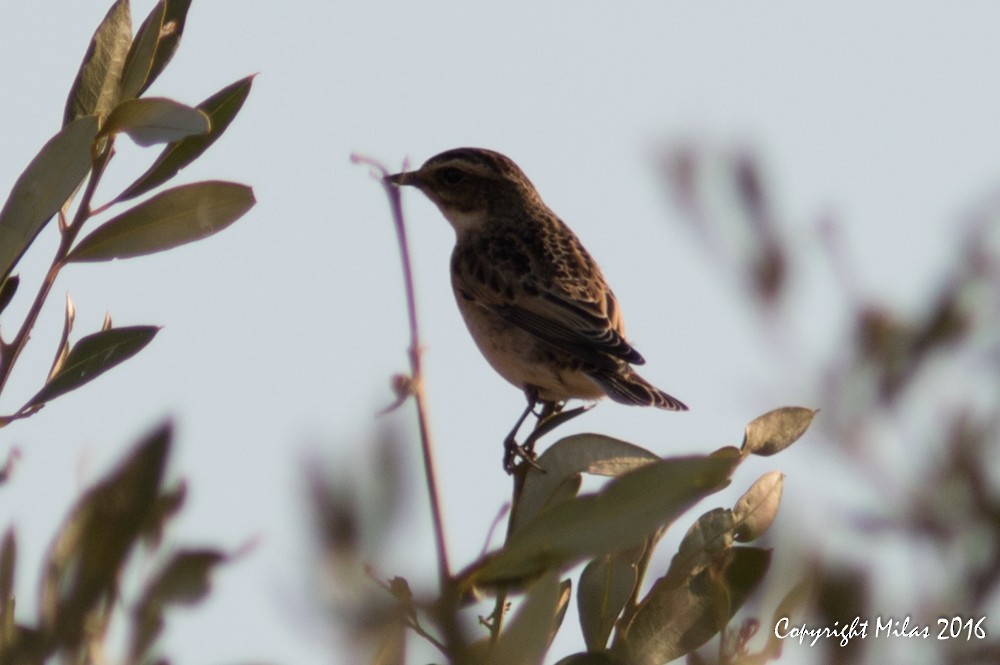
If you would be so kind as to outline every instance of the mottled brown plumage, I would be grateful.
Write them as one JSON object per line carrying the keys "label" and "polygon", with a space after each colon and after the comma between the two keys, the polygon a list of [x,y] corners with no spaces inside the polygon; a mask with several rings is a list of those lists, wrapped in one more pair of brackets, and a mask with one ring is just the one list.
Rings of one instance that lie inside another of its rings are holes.
{"label": "mottled brown plumage", "polygon": [[388,177],[391,183],[416,186],[435,203],[457,232],[451,262],[452,285],[460,309],[475,342],[497,372],[532,398],[555,404],[573,398],[596,399],[607,395],[617,402],[685,411],[686,405],[643,380],[630,366],[644,363],[643,357],[627,342],[621,314],[614,296],[596,263],[571,230],[546,206],[529,180],[512,160],[496,152],[464,147],[432,157],[417,170]]}

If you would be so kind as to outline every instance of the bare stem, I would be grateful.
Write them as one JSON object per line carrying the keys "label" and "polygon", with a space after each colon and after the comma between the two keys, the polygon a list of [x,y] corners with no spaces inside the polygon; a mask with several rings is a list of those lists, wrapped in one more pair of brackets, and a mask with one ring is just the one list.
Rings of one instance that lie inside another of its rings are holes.
{"label": "bare stem", "polygon": [[444,532],[442,513],[434,463],[432,442],[427,414],[421,365],[421,349],[415,299],[415,289],[399,190],[385,179],[389,174],[383,165],[372,159],[355,154],[351,161],[369,166],[380,179],[388,199],[399,245],[407,303],[410,334],[410,346],[408,350],[412,382],[412,393],[415,399],[420,436],[437,550],[440,582],[443,594],[452,582]]}

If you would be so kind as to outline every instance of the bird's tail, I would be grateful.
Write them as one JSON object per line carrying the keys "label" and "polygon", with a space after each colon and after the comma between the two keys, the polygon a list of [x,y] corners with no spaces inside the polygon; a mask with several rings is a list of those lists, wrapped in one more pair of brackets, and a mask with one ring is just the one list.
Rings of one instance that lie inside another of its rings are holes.
{"label": "bird's tail", "polygon": [[655,387],[629,368],[624,372],[619,373],[601,372],[594,372],[589,375],[610,398],[619,403],[638,406],[654,406],[665,410],[684,411],[688,410],[687,406],[679,400]]}

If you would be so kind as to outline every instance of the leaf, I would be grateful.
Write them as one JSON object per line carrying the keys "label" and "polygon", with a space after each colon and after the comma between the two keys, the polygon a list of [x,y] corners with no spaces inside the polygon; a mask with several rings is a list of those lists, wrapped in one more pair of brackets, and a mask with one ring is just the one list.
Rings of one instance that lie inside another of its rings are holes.
{"label": "leaf", "polygon": [[116,0],[95,32],[69,94],[64,115],[64,126],[83,116],[94,115],[104,116],[118,103],[120,91],[119,86],[123,66],[131,44],[131,14],[128,0]]}
{"label": "leaf", "polygon": [[[16,539],[13,527],[8,527],[0,547],[0,619],[4,618],[6,604],[13,596],[16,555]],[[2,629],[2,621],[0,621],[0,629]]]}
{"label": "leaf", "polygon": [[160,633],[163,626],[163,613],[168,605],[191,605],[203,599],[210,591],[210,576],[216,566],[227,561],[228,557],[218,550],[183,550],[176,552],[168,563],[159,571],[148,585],[134,611],[134,629],[130,650],[129,662],[140,662]]}
{"label": "leaf", "polygon": [[548,509],[509,538],[504,548],[474,565],[466,575],[466,581],[473,585],[505,584],[535,576],[547,570],[565,568],[581,560],[633,547],[705,496],[725,487],[736,463],[731,459],[695,456],[666,459],[639,467],[611,481],[600,493],[579,497]]}
{"label": "leaf", "polygon": [[136,98],[145,88],[155,54],[165,14],[165,6],[161,0],[153,8],[138,30],[135,37],[132,41],[124,62],[120,83],[120,100],[130,100]]}
{"label": "leaf", "polygon": [[780,502],[783,484],[783,473],[776,471],[772,471],[760,477],[751,487],[737,502],[733,509],[733,515],[736,525],[734,536],[737,541],[748,542],[755,540],[767,530],[775,518]]}
{"label": "leaf", "polygon": [[0,278],[0,315],[4,311],[13,299],[19,286],[19,278],[16,274],[5,278]]}
{"label": "leaf", "polygon": [[49,379],[40,391],[26,403],[22,410],[38,406],[79,387],[91,381],[110,369],[133,356],[148,344],[160,329],[154,326],[132,326],[117,328],[92,334],[82,338],[74,345],[57,373]]}
{"label": "leaf", "polygon": [[75,308],[68,292],[67,294],[63,330],[57,348],[56,354],[46,380],[48,382],[56,375],[64,364],[70,350],[69,337],[73,327],[75,319]]}
{"label": "leaf", "polygon": [[646,543],[639,547],[593,559],[582,571],[579,579],[577,601],[581,627],[588,650],[594,652],[604,651],[619,615],[633,593],[639,580],[637,564],[646,548]]}
{"label": "leaf", "polygon": [[157,428],[141,441],[126,458],[79,499],[54,540],[47,560],[39,601],[43,632],[50,639],[51,647],[74,648],[86,638],[88,625],[86,619],[94,609],[116,600],[119,581],[130,553],[137,545],[157,503],[172,439],[172,426],[167,423]]}
{"label": "leaf", "polygon": [[9,648],[15,637],[14,611],[15,607],[14,590],[16,555],[16,539],[13,527],[8,527],[0,547],[0,654],[7,653]]}
{"label": "leaf", "polygon": [[723,556],[732,547],[734,524],[732,510],[717,508],[705,513],[689,528],[681,542],[677,552],[672,559],[666,577],[673,584],[684,578],[700,572]]}
{"label": "leaf", "polygon": [[183,506],[186,499],[186,485],[182,480],[172,489],[163,491],[158,498],[151,511],[150,518],[144,526],[142,535],[147,545],[154,548],[160,544],[167,522],[175,516]]}
{"label": "leaf", "polygon": [[520,665],[541,664],[554,634],[556,618],[561,608],[568,602],[569,588],[559,583],[558,576],[554,573],[550,573],[535,581],[529,586],[519,609],[484,660],[487,665],[516,663]]}
{"label": "leaf", "polygon": [[88,116],[74,121],[49,140],[18,178],[0,214],[0,280],[7,276],[27,248],[49,220],[73,194],[91,168],[91,150],[98,128],[97,117]]}
{"label": "leaf", "polygon": [[210,118],[203,112],[166,98],[150,98],[124,101],[113,109],[107,118],[98,136],[103,136],[119,133],[126,133],[136,143],[141,146],[174,142],[192,135],[204,134],[210,130]]}
{"label": "leaf", "polygon": [[90,262],[133,257],[164,251],[211,235],[225,228],[242,216],[255,204],[251,188],[239,184],[219,181],[208,181],[181,186],[162,192],[103,224],[77,244],[67,257],[68,262]]}
{"label": "leaf", "polygon": [[748,547],[735,547],[731,549],[732,557],[725,566],[725,578],[729,593],[729,606],[727,619],[732,617],[748,598],[761,582],[769,567],[771,559],[771,549]]}
{"label": "leaf", "polygon": [[556,665],[627,665],[615,660],[609,655],[605,653],[581,652],[563,658],[557,661]]}
{"label": "leaf", "polygon": [[137,32],[125,61],[121,85],[122,99],[132,99],[140,96],[156,79],[173,57],[181,38],[191,0],[160,0],[149,13]]}
{"label": "leaf", "polygon": [[167,146],[148,170],[126,189],[115,201],[123,201],[140,195],[167,181],[202,154],[224,133],[243,105],[251,88],[253,76],[240,80],[221,90],[195,107],[208,115],[210,122],[210,130],[205,134],[190,136]]}
{"label": "leaf", "polygon": [[560,591],[553,623],[548,642],[550,646],[553,639],[561,626],[568,608],[570,599],[572,594],[572,583],[570,579],[566,579],[561,582],[560,587]]}
{"label": "leaf", "polygon": [[776,635],[774,629],[783,618],[794,626],[793,616],[798,616],[808,604],[813,594],[813,583],[809,577],[805,577],[789,591],[781,601],[772,616],[767,644],[761,652],[763,656],[773,659],[779,658],[782,652],[783,640]]}
{"label": "leaf", "polygon": [[[20,451],[18,447],[14,446],[8,450],[6,457],[0,464],[0,485],[8,481],[12,476],[15,467],[20,458]],[[6,425],[5,419],[0,419],[0,427]]]}
{"label": "leaf", "polygon": [[668,584],[665,578],[660,578],[643,600],[627,625],[620,627],[610,653],[615,659],[634,665],[659,665],[691,652],[719,632],[742,605],[762,579],[770,563],[770,551],[761,549],[739,547],[729,550],[724,558],[698,573],[687,577],[678,584]]}
{"label": "leaf", "polygon": [[140,94],[152,84],[162,72],[173,57],[182,36],[191,0],[165,0],[166,8],[160,29],[160,33],[154,58],[145,84],[140,92]]}
{"label": "leaf", "polygon": [[817,411],[802,407],[783,407],[771,411],[753,420],[746,426],[745,435],[741,449],[744,454],[748,453],[763,456],[770,456],[786,448],[800,438],[808,428]]}
{"label": "leaf", "polygon": [[[515,533],[526,524],[530,522],[544,509],[553,505],[558,489],[567,487],[566,481],[585,473],[608,476],[616,476],[632,469],[660,459],[654,453],[629,443],[597,434],[580,434],[563,438],[550,447],[535,461],[545,472],[529,469],[513,515],[511,532]],[[571,498],[576,495],[574,490],[571,494],[563,494],[562,498]]]}
{"label": "leaf", "polygon": [[403,621],[394,621],[382,627],[380,639],[375,653],[369,665],[405,665],[407,626]]}

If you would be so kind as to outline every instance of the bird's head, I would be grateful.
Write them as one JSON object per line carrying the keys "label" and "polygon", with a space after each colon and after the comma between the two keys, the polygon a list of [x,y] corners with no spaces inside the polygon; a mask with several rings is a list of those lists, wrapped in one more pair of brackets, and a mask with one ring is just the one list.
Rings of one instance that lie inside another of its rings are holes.
{"label": "bird's head", "polygon": [[386,180],[398,186],[409,185],[417,187],[437,206],[459,234],[482,226],[498,215],[519,213],[526,207],[540,203],[537,193],[529,180],[514,162],[500,153],[480,148],[458,148],[441,153],[427,160],[419,169],[388,176]]}

